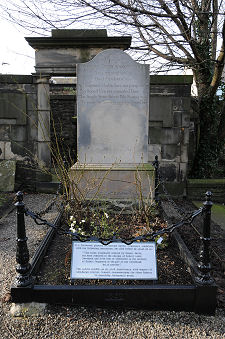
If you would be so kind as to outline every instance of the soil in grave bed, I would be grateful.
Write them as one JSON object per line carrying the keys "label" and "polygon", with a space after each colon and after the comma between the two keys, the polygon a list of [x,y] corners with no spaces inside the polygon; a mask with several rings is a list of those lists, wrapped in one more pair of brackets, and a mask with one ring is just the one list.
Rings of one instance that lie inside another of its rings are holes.
{"label": "soil in grave bed", "polygon": [[[54,238],[46,255],[42,264],[38,277],[38,284],[61,285],[70,285],[71,246],[72,242],[71,237],[57,234]],[[168,247],[157,250],[157,262],[158,280],[154,283],[164,284],[180,284],[184,285],[188,284],[192,284],[192,279],[188,271],[186,266],[179,255],[179,251],[174,241],[170,239]],[[77,285],[88,285],[93,284],[97,285],[102,284],[127,284],[131,285],[144,284],[152,284],[154,281],[132,280],[119,280],[115,281],[107,280],[76,280],[74,284]]]}

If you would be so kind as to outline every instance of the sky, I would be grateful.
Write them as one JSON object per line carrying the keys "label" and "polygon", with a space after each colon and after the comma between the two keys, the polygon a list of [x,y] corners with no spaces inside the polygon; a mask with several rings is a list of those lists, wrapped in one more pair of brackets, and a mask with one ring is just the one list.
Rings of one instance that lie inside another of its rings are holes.
{"label": "sky", "polygon": [[30,74],[36,71],[34,69],[35,59],[35,52],[29,45],[23,37],[30,35],[26,33],[21,29],[6,21],[0,20],[0,33],[1,31],[0,40],[0,73],[5,74]]}

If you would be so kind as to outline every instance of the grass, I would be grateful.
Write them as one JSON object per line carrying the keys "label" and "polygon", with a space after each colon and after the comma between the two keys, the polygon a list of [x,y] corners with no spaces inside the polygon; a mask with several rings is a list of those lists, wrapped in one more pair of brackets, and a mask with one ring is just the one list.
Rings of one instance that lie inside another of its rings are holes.
{"label": "grass", "polygon": [[225,184],[225,179],[188,179],[188,183],[191,184],[217,184],[215,185],[219,184],[217,185],[221,184]]}
{"label": "grass", "polygon": [[[225,229],[225,205],[220,204],[216,204],[214,203],[212,207],[212,217],[213,221],[219,225],[223,228]],[[199,208],[201,205],[202,207],[202,202],[196,201],[192,202]]]}

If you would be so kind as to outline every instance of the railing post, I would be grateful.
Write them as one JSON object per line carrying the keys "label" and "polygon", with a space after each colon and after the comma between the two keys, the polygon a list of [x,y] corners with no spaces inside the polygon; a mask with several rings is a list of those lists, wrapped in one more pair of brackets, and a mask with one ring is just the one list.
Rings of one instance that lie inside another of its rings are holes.
{"label": "railing post", "polygon": [[158,204],[159,204],[160,199],[159,196],[159,164],[158,157],[156,154],[155,158],[155,162],[154,160],[153,165],[155,169],[155,194],[154,199],[157,205]]}
{"label": "railing post", "polygon": [[210,244],[211,240],[210,236],[211,220],[211,209],[213,204],[211,200],[212,196],[212,192],[208,191],[206,193],[206,201],[202,204],[204,205],[203,210],[203,233],[201,237],[200,238],[202,242],[200,253],[200,259],[198,267],[199,267],[200,273],[199,277],[197,277],[197,282],[203,285],[208,285],[213,283],[213,279],[212,279],[210,271],[211,271],[210,254]]}
{"label": "railing post", "polygon": [[30,274],[31,264],[30,266],[29,259],[29,253],[27,245],[27,240],[25,226],[25,221],[24,217],[25,211],[25,206],[23,200],[23,193],[21,192],[17,192],[16,197],[17,201],[15,205],[17,209],[17,240],[16,257],[17,267],[16,265],[16,270],[18,274],[16,278],[16,286],[19,287],[24,287],[32,284],[32,278]]}

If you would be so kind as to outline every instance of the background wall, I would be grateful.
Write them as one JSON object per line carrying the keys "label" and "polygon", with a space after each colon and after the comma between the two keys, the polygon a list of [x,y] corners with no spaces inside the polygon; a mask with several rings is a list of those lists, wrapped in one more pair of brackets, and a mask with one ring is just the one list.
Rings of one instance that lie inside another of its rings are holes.
{"label": "background wall", "polygon": [[7,160],[16,161],[16,181],[18,189],[26,180],[28,188],[35,189],[32,183],[35,178],[35,174],[33,170],[35,161],[37,158],[37,96],[36,84],[34,84],[32,75],[0,75],[0,161]]}
{"label": "background wall", "polygon": [[[149,132],[149,163],[154,160],[155,155],[159,156],[162,176],[170,183],[180,183],[175,187],[180,189],[180,194],[183,194],[187,172],[190,119],[191,90],[192,76],[150,76],[150,109]],[[37,153],[38,144],[37,129],[37,87],[34,76],[0,75],[0,160],[15,160],[17,165],[16,172],[16,184],[17,188],[21,185],[27,189],[36,190],[36,181],[48,181],[49,177],[41,175],[36,169],[38,164]],[[59,145],[61,153],[76,162],[76,90],[75,85],[55,85],[51,83],[50,88],[51,128],[51,146],[55,144],[55,134]]]}

